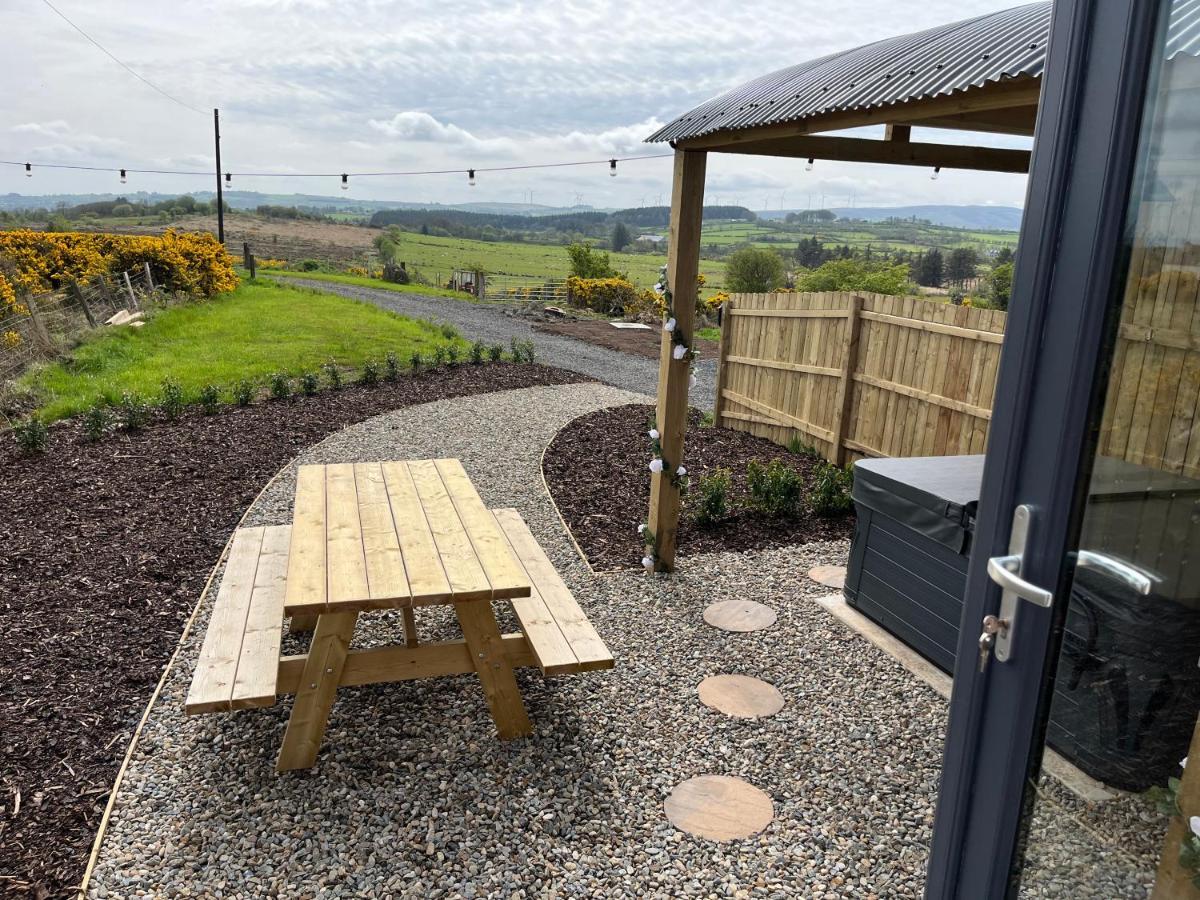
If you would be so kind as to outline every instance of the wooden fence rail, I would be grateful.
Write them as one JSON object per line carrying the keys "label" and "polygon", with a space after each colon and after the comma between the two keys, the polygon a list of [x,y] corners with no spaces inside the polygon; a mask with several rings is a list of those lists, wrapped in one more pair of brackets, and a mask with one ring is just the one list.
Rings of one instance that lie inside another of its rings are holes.
{"label": "wooden fence rail", "polygon": [[910,297],[839,292],[735,295],[727,304],[721,341],[715,416],[718,423],[787,444],[796,434],[840,466],[863,456],[917,456],[983,452],[986,439],[1006,317],[1004,312],[951,305]]}

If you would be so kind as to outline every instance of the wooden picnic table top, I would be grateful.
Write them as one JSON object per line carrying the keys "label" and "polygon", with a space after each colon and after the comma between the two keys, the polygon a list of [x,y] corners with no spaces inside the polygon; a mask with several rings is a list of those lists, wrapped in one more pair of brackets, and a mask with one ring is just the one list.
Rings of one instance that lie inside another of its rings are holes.
{"label": "wooden picnic table top", "polygon": [[530,581],[458,459],[429,460],[300,466],[298,473],[288,564],[285,613],[292,616],[449,603],[471,600],[529,597]]}

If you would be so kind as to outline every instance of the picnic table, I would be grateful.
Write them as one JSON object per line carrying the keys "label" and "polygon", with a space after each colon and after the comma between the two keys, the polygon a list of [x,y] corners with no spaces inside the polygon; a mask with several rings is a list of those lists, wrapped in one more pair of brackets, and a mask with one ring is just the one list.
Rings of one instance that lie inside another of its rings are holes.
{"label": "picnic table", "polygon": [[[280,694],[296,695],[276,768],[278,772],[314,766],[338,688],[476,672],[501,740],[530,734],[531,726],[513,669],[536,664],[548,676],[612,667],[613,658],[516,510],[488,510],[458,459],[310,465],[298,468],[293,524],[240,529],[235,536],[184,709],[193,714],[273,705]],[[360,614],[394,609],[402,610],[405,644],[350,650]],[[416,633],[416,610],[433,605],[453,605],[463,638],[421,644]],[[313,631],[307,653],[281,656],[283,617],[291,617],[291,632]],[[522,630],[501,635],[492,605],[509,601]]]}

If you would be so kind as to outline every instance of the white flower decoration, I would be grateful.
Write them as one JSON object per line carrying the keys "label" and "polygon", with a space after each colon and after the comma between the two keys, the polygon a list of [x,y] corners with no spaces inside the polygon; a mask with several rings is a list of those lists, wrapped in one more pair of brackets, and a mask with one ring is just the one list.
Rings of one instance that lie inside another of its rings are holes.
{"label": "white flower decoration", "polygon": [[660,433],[657,428],[651,428],[648,433],[649,437],[653,440],[658,440],[660,437]]}
{"label": "white flower decoration", "polygon": [[655,458],[650,461],[649,466],[650,471],[654,473],[660,473],[663,469],[663,462],[661,458]]}
{"label": "white flower decoration", "polygon": [[687,353],[687,348],[683,345],[676,345],[673,350],[673,358],[676,360],[682,360]]}
{"label": "white flower decoration", "polygon": [[651,556],[647,555],[642,558],[642,564],[645,569],[650,570],[654,567],[654,561]]}
{"label": "white flower decoration", "polygon": [[1186,769],[1188,758],[1186,755],[1180,762],[1180,768]]}
{"label": "white flower decoration", "polygon": [[663,330],[667,332],[672,332],[675,330],[677,323],[675,318],[671,317],[665,321],[663,326]]}
{"label": "white flower decoration", "polygon": [[655,284],[654,289],[655,293],[662,294],[664,291],[664,285],[660,282]]}
{"label": "white flower decoration", "polygon": [[676,474],[680,477],[687,476],[687,470],[685,466],[681,465],[676,469]]}
{"label": "white flower decoration", "polygon": [[642,523],[644,524],[639,524],[637,530],[639,535],[644,535],[647,529],[646,524]]}
{"label": "white flower decoration", "polygon": [[1200,815],[1195,815],[1190,817],[1189,822],[1189,827],[1194,836],[1200,837]]}
{"label": "white flower decoration", "polygon": [[694,372],[689,374],[689,388],[695,388],[697,381],[697,377]]}

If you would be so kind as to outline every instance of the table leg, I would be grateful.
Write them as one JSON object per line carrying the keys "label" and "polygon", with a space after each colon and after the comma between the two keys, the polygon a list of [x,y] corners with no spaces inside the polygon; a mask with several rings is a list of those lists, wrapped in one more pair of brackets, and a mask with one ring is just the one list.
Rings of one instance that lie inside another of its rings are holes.
{"label": "table leg", "polygon": [[343,667],[358,616],[357,612],[319,615],[277,763],[278,772],[312,767],[315,763],[342,673]]}
{"label": "table leg", "polygon": [[533,730],[523,703],[512,666],[503,650],[501,638],[490,600],[456,602],[455,608],[462,630],[500,738],[506,740],[527,735]]}
{"label": "table leg", "polygon": [[417,646],[418,644],[414,611],[412,607],[404,607],[402,611],[404,626],[406,646],[411,648]]}

